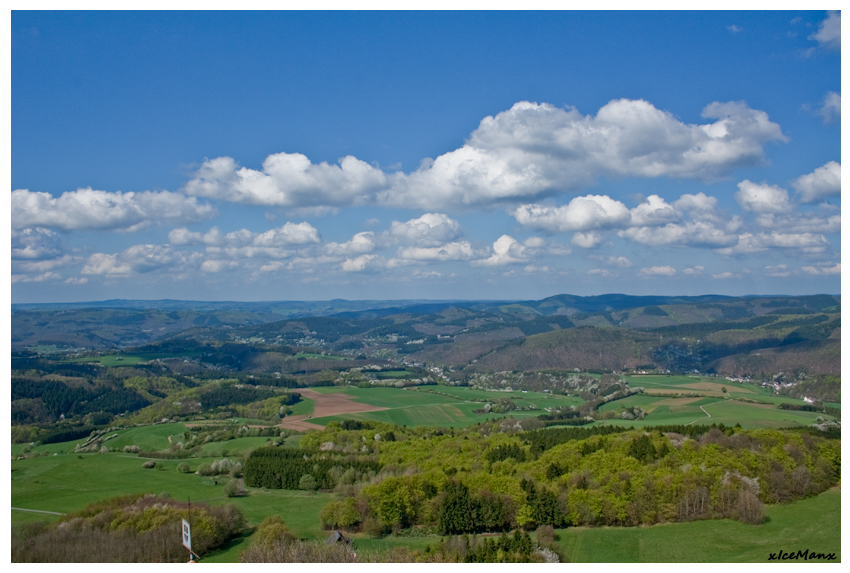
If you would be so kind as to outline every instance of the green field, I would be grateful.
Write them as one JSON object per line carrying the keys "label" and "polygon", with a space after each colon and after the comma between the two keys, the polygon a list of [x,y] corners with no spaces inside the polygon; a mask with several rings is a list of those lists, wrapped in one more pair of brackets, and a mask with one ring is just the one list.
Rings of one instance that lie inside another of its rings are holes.
{"label": "green field", "polygon": [[440,386],[424,386],[417,388],[419,392],[451,396],[462,400],[496,402],[500,399],[507,399],[513,401],[520,407],[533,406],[541,409],[556,406],[561,406],[566,404],[577,406],[583,403],[581,399],[574,397],[568,397],[557,394],[515,391],[511,392],[497,391],[489,391],[459,387],[438,385]]}
{"label": "green field", "polygon": [[251,451],[257,448],[266,446],[271,438],[267,437],[246,437],[220,442],[213,442],[205,444],[201,447],[202,455],[205,457],[217,458],[225,455],[229,456],[246,455]]}
{"label": "green field", "polygon": [[[171,436],[174,443],[184,440],[185,425],[181,423],[168,423],[130,428],[116,431],[118,437],[103,443],[108,447],[121,449],[125,446],[137,445],[147,451],[155,451],[167,449],[172,443],[168,441]],[[79,440],[80,444],[86,440]]]}
{"label": "green field", "polygon": [[405,379],[418,377],[418,371],[411,369],[404,369],[400,370],[394,370],[377,372],[373,373],[378,380],[395,379]]}
{"label": "green field", "polygon": [[302,397],[300,401],[293,405],[289,406],[292,411],[292,415],[296,415],[311,414],[313,411],[315,403],[314,400]]}
{"label": "green field", "polygon": [[144,362],[152,359],[153,358],[128,355],[104,355],[106,356],[92,357],[86,357],[69,360],[69,362],[81,363],[96,362],[109,367],[126,366],[130,366]]}
{"label": "green field", "polygon": [[[97,500],[130,493],[167,493],[175,499],[209,503],[215,505],[234,503],[242,509],[250,525],[256,525],[266,516],[280,514],[296,536],[311,538],[322,535],[318,515],[320,510],[332,498],[331,494],[281,490],[250,489],[248,497],[226,498],[222,490],[229,479],[225,476],[214,478],[176,472],[177,465],[185,461],[194,472],[201,463],[211,463],[215,458],[201,458],[185,460],[161,460],[164,471],[142,468],[143,459],[129,454],[105,454],[101,455],[63,455],[11,461],[11,507],[67,513],[81,509],[87,504]],[[54,520],[56,516],[18,511],[12,511],[12,524],[38,520],[35,516],[43,516],[43,520]]]}
{"label": "green field", "polygon": [[839,561],[841,548],[840,521],[840,488],[834,488],[816,497],[782,505],[766,507],[767,521],[761,525],[753,526],[726,519],[636,527],[573,528],[557,530],[562,550],[571,562],[767,562],[770,552],[808,550],[820,553],[835,553]]}
{"label": "green field", "polygon": [[[349,419],[381,421],[404,426],[430,425],[440,427],[463,427],[490,419],[511,416],[515,418],[533,417],[545,413],[543,408],[582,403],[580,399],[541,393],[525,393],[489,392],[444,386],[429,386],[427,390],[420,389],[402,389],[381,387],[371,388],[344,388],[339,390],[351,395],[355,401],[388,409],[378,411],[337,415],[310,419],[315,423],[324,425],[330,422]],[[474,410],[483,408],[483,400],[494,403],[503,398],[510,399],[519,407],[535,407],[537,410],[516,410],[503,414],[474,414]]]}
{"label": "green field", "polygon": [[[713,423],[733,426],[739,422],[744,429],[775,428],[813,424],[818,416],[831,419],[832,417],[813,412],[782,410],[772,404],[764,404],[750,403],[734,399],[726,399],[715,397],[700,398],[694,401],[690,398],[672,398],[642,394],[607,403],[599,407],[600,412],[613,411],[636,406],[646,411],[648,415],[642,420],[624,420],[616,418],[604,422],[605,424],[638,427],[673,424],[709,424]],[[704,408],[712,417],[707,416],[700,407]]]}
{"label": "green field", "polygon": [[188,351],[177,354],[173,353],[143,353],[131,355],[123,355],[123,354],[76,358],[68,360],[68,362],[77,363],[98,362],[106,366],[112,367],[121,366],[130,366],[151,360],[184,357],[197,357],[203,355],[202,351]]}
{"label": "green field", "polygon": [[297,359],[299,358],[310,359],[315,359],[338,360],[351,360],[351,358],[342,356],[327,355],[315,353],[298,353],[293,356]]}

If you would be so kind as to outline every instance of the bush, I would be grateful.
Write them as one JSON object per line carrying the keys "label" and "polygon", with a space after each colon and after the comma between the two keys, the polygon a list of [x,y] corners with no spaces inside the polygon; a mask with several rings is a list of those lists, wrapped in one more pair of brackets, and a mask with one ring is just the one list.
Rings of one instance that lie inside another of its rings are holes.
{"label": "bush", "polygon": [[735,518],[744,523],[755,525],[761,524],[764,520],[764,506],[755,493],[750,488],[743,488],[740,493],[738,500],[738,505]]}
{"label": "bush", "polygon": [[298,486],[302,490],[314,491],[318,488],[318,484],[313,476],[309,474],[305,474],[300,478]]}
{"label": "bush", "polygon": [[321,510],[320,515],[323,525],[327,528],[346,528],[360,523],[360,515],[357,509],[357,504],[355,498],[347,498],[341,500],[333,501],[327,505]]}
{"label": "bush", "polygon": [[236,497],[242,495],[242,489],[238,479],[232,479],[225,485],[224,490],[226,497]]}
{"label": "bush", "polygon": [[357,563],[357,558],[353,551],[348,545],[340,543],[328,544],[323,542],[293,540],[261,545],[253,545],[242,553],[240,559],[241,563]]}
{"label": "bush", "polygon": [[294,539],[285,524],[283,519],[278,515],[274,515],[265,518],[260,524],[252,537],[252,546],[268,546],[280,542],[292,541]]}
{"label": "bush", "polygon": [[140,446],[136,445],[127,445],[129,446],[124,446],[123,451],[125,453],[139,453],[142,451]]}
{"label": "bush", "polygon": [[191,471],[189,464],[185,462],[181,462],[177,467],[177,471],[181,473],[190,473]]}
{"label": "bush", "polygon": [[557,538],[555,532],[553,525],[542,525],[536,529],[536,543],[542,547],[550,547],[554,545]]}
{"label": "bush", "polygon": [[[181,519],[187,518],[189,513],[188,504],[148,494],[113,498],[92,503],[80,511],[64,516],[55,524],[30,527],[12,536],[12,562],[64,563],[72,562],[186,562],[186,551],[180,541]],[[202,555],[225,544],[245,530],[245,518],[234,505],[213,508],[203,504],[192,504],[191,511],[193,548]]]}

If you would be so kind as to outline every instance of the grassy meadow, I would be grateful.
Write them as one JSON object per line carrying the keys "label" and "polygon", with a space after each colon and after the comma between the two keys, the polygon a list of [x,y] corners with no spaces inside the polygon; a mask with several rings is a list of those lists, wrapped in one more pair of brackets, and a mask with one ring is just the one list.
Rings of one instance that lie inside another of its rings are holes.
{"label": "grassy meadow", "polygon": [[638,406],[648,413],[644,420],[624,420],[617,418],[598,423],[612,424],[637,427],[672,424],[703,424],[722,423],[728,426],[733,426],[739,422],[744,429],[775,428],[814,424],[818,416],[831,419],[832,417],[814,412],[782,410],[773,404],[763,404],[746,402],[730,398],[726,399],[714,397],[693,397],[673,398],[648,395],[633,396],[600,406],[599,412],[613,411]]}
{"label": "grassy meadow", "polygon": [[[203,463],[210,463],[217,458],[195,458],[187,460],[160,460],[164,470],[142,468],[143,459],[131,454],[108,454],[68,454],[11,461],[11,507],[66,513],[76,511],[97,500],[132,493],[168,493],[173,499],[208,503],[214,505],[233,503],[240,507],[251,525],[257,525],[267,515],[280,515],[296,536],[311,538],[322,535],[318,514],[321,509],[332,498],[332,494],[251,488],[250,495],[228,499],[223,491],[229,477],[203,477],[190,473],[184,474],[177,471],[178,464],[185,461],[193,472]],[[20,511],[12,511],[12,524],[34,521],[55,520],[58,516]]]}
{"label": "grassy meadow", "polygon": [[[465,427],[492,418],[511,416],[518,418],[537,416],[545,412],[542,408],[581,404],[580,399],[546,393],[490,392],[459,387],[441,386],[428,386],[415,389],[403,389],[382,387],[368,388],[315,388],[322,393],[341,392],[351,396],[354,401],[388,409],[375,411],[311,418],[311,422],[324,425],[332,421],[340,421],[345,419],[372,420],[407,426]],[[482,408],[487,403],[495,404],[500,399],[512,400],[519,408],[536,408],[532,410],[515,410],[504,414],[488,413],[477,414],[473,411]]]}
{"label": "grassy meadow", "polygon": [[835,553],[839,561],[841,556],[840,513],[840,488],[833,488],[816,497],[786,504],[766,507],[767,520],[762,525],[748,525],[727,519],[665,524],[646,527],[612,527],[592,528],[580,527],[557,530],[560,546],[565,556],[573,562],[767,562],[770,552],[806,550],[822,553]]}

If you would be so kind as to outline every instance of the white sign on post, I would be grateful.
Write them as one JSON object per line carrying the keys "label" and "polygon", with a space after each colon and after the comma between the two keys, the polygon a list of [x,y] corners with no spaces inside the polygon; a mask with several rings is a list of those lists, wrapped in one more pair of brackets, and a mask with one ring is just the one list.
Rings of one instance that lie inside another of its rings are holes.
{"label": "white sign on post", "polygon": [[182,521],[182,545],[186,547],[190,552],[192,551],[191,544],[191,531],[189,522],[185,518]]}

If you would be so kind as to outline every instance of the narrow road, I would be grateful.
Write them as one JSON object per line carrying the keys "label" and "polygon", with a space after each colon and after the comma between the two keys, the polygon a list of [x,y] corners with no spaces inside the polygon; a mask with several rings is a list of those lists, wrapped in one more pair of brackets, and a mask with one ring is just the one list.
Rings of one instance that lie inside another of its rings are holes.
{"label": "narrow road", "polygon": [[66,514],[57,512],[41,510],[28,509],[12,507],[11,509],[14,510],[23,511],[27,512],[40,513],[56,515],[64,515]]}
{"label": "narrow road", "polygon": [[[703,406],[699,406],[700,409],[705,413],[708,418],[709,418],[713,417],[707,412]],[[689,425],[696,423],[702,419],[698,419],[686,424]],[[714,403],[708,404],[709,405],[713,405],[724,401],[722,400],[719,401]]]}

